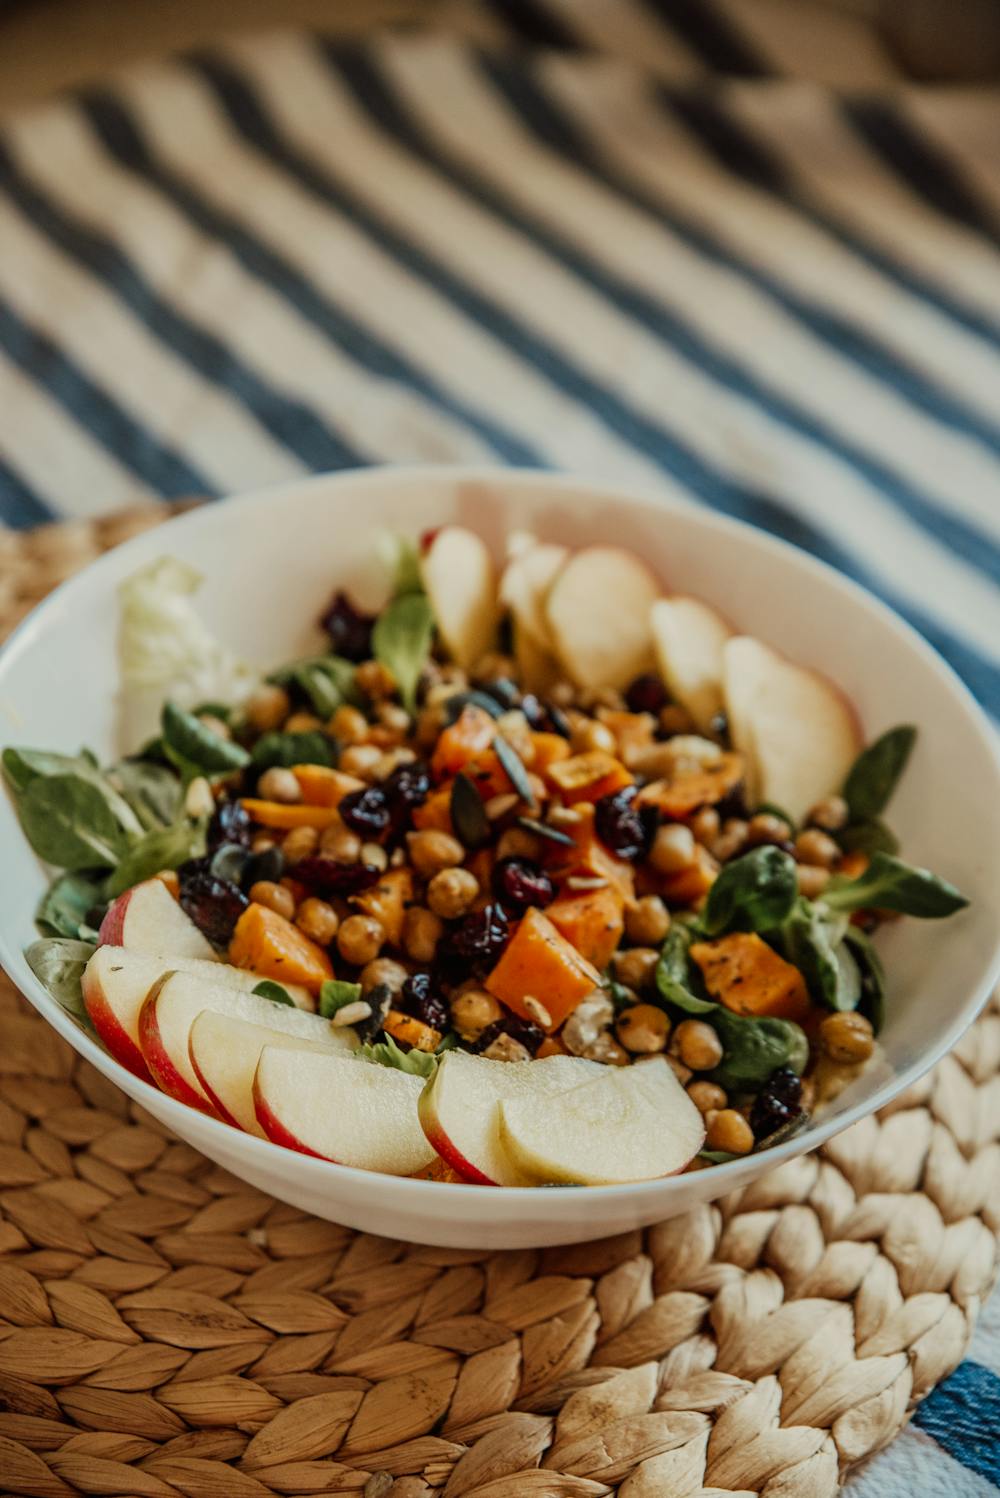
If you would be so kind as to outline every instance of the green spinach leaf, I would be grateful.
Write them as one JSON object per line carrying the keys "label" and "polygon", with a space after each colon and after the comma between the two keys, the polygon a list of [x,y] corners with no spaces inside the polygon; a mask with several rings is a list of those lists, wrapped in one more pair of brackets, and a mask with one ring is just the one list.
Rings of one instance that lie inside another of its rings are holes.
{"label": "green spinach leaf", "polygon": [[901,725],[886,732],[860,753],[844,782],[843,794],[849,808],[852,822],[862,822],[877,818],[885,809],[902,774],[913,748],[917,734],[916,728],[911,725]]}
{"label": "green spinach leaf", "polygon": [[877,949],[869,936],[857,927],[849,925],[845,933],[845,943],[850,949],[860,974],[861,995],[856,1009],[870,1021],[877,1036],[885,1023],[886,994],[886,982],[884,968]]}
{"label": "green spinach leaf", "polygon": [[327,719],[344,703],[359,704],[361,699],[356,686],[356,666],[351,662],[331,653],[292,662],[271,673],[267,679],[271,682],[296,689],[306,697],[319,717]]}
{"label": "green spinach leaf", "polygon": [[822,895],[822,901],[829,909],[844,912],[865,908],[880,908],[927,919],[936,919],[948,916],[968,905],[968,899],[949,883],[925,869],[910,865],[891,855],[879,852],[874,855],[867,869],[858,877],[852,880],[836,877],[830,881]]}
{"label": "green spinach leaf", "polygon": [[343,980],[331,979],[324,981],[320,989],[319,1000],[319,1012],[322,1017],[330,1019],[341,1009],[361,999],[362,995],[362,984]]}
{"label": "green spinach leaf", "polygon": [[63,755],[48,751],[9,748],[3,751],[2,759],[4,774],[16,800],[33,784],[42,779],[73,776],[93,786],[105,800],[109,810],[124,832],[130,836],[141,835],[143,827],[129,803],[99,770],[95,757],[89,750],[84,749],[76,756]]}
{"label": "green spinach leaf", "polygon": [[274,731],[266,733],[254,744],[251,754],[252,768],[259,773],[271,767],[290,767],[301,764],[308,764],[332,767],[336,758],[335,745],[332,739],[320,730],[302,732],[284,733]]}
{"label": "green spinach leaf", "polygon": [[701,918],[701,926],[710,937],[734,931],[765,932],[780,926],[789,915],[797,897],[796,864],[790,856],[772,844],[755,848],[745,855],[726,864],[712,885]]}
{"label": "green spinach leaf", "polygon": [[138,759],[129,759],[121,762],[108,771],[108,778],[113,787],[120,793],[132,808],[145,830],[170,825],[178,815],[181,807],[183,790],[179,776],[170,766]]}
{"label": "green spinach leaf", "polygon": [[384,1042],[362,1044],[355,1054],[360,1060],[394,1068],[427,1079],[435,1073],[439,1061],[435,1054],[414,1049],[404,1053],[390,1035]]}
{"label": "green spinach leaf", "polygon": [[77,1018],[86,1021],[87,1015],[82,995],[82,974],[96,948],[88,942],[63,938],[46,938],[30,944],[25,953],[25,958],[32,971],[53,998]]}
{"label": "green spinach leaf", "polygon": [[871,855],[877,852],[896,854],[900,846],[898,840],[886,824],[876,817],[868,821],[849,824],[836,835],[836,840],[843,851],[847,853],[858,851]]}
{"label": "green spinach leaf", "polygon": [[161,723],[164,748],[168,757],[181,771],[186,782],[198,775],[215,776],[228,774],[245,766],[250,760],[250,754],[238,744],[215,733],[193,714],[185,711],[168,701],[162,711]]}
{"label": "green spinach leaf", "polygon": [[147,833],[127,851],[108,879],[105,888],[105,896],[110,899],[164,869],[175,869],[190,859],[202,857],[206,850],[206,820],[191,821],[185,818],[168,827],[155,828]]}
{"label": "green spinach leaf", "polygon": [[416,692],[421,673],[430,655],[434,629],[433,613],[424,593],[409,593],[394,599],[377,619],[372,636],[373,656],[392,673],[404,705],[411,712],[416,708]]}
{"label": "green spinach leaf", "polygon": [[17,797],[17,807],[23,830],[34,851],[46,862],[70,871],[115,866],[128,850],[128,838],[109,807],[107,797],[99,787],[74,773],[34,779]]}
{"label": "green spinach leaf", "polygon": [[280,984],[272,980],[264,979],[253,988],[252,993],[280,1005],[292,1007],[296,1007],[293,1000],[285,988]]}
{"label": "green spinach leaf", "polygon": [[802,973],[812,999],[827,1008],[839,1011],[848,1011],[856,1008],[861,994],[861,980],[857,965],[843,943],[847,919],[835,917],[821,905],[800,899],[782,930],[782,942],[786,956]]}
{"label": "green spinach leaf", "polygon": [[99,876],[80,871],[61,875],[53,881],[42,900],[36,915],[36,925],[43,936],[81,939],[81,932],[91,930],[87,917],[92,908],[103,903],[102,882]]}
{"label": "green spinach leaf", "polygon": [[694,991],[701,988],[700,974],[690,964],[688,953],[693,937],[692,929],[676,919],[671,926],[663,945],[656,971],[657,990],[665,1002],[693,1015],[702,1015],[719,1007]]}
{"label": "green spinach leaf", "polygon": [[746,1018],[735,1015],[720,1005],[707,1018],[719,1036],[724,1052],[722,1061],[707,1077],[729,1092],[757,1091],[778,1067],[788,1066],[801,1075],[808,1060],[808,1042],[802,1028],[793,1022],[774,1018]]}

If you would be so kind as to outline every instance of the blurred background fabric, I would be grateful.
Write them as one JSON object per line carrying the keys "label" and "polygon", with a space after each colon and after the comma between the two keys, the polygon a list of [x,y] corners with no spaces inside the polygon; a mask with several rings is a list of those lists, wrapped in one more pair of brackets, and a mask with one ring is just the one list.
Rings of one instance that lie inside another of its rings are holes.
{"label": "blurred background fabric", "polygon": [[[17,528],[185,495],[219,496],[322,470],[389,461],[530,464],[656,488],[784,535],[873,589],[927,635],[995,714],[1000,704],[1000,14],[994,0],[486,0],[464,3],[119,3],[115,0],[0,2],[0,520]],[[919,1408],[912,1428],[850,1483],[854,1498],[941,1494],[980,1498],[1000,1484],[1000,1314],[985,1315],[969,1360]]]}

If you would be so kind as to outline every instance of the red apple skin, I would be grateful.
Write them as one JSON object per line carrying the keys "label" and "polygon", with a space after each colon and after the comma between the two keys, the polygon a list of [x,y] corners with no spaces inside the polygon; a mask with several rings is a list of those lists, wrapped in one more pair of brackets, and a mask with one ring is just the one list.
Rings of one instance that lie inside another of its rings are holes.
{"label": "red apple skin", "polygon": [[217,1116],[223,1121],[236,1128],[240,1128],[238,1122],[228,1111],[214,1092],[200,1069],[193,1049],[189,1040],[189,1058],[200,1083],[208,1097]]}
{"label": "red apple skin", "polygon": [[155,1083],[168,1095],[211,1116],[216,1116],[214,1109],[207,1099],[195,1091],[177,1069],[166,1050],[161,1039],[156,1016],[156,1000],[163,981],[172,974],[167,973],[160,978],[150,991],[140,1011],[138,1026],[142,1055]]}
{"label": "red apple skin", "polygon": [[101,923],[98,934],[98,945],[124,946],[123,936],[126,910],[134,890],[129,889],[115,899],[109,907]]}
{"label": "red apple skin", "polygon": [[255,1077],[253,1092],[253,1099],[256,1118],[269,1141],[288,1149],[319,1159],[330,1159],[307,1146],[288,1130],[276,1116],[268,1103],[262,1096]]}
{"label": "red apple skin", "polygon": [[464,1157],[456,1148],[443,1129],[434,1107],[432,1090],[426,1087],[418,1100],[418,1118],[426,1138],[438,1154],[466,1183],[497,1188],[498,1183],[488,1177]]}
{"label": "red apple skin", "polygon": [[88,1014],[106,1048],[117,1061],[142,1080],[152,1082],[152,1076],[141,1051],[121,1025],[107,1001],[100,984],[85,973],[82,982],[82,994]]}

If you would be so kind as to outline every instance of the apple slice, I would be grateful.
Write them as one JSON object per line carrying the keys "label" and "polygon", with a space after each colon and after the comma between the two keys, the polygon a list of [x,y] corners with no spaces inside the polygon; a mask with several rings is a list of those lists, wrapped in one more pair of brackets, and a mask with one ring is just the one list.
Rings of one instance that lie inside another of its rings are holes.
{"label": "apple slice", "polygon": [[313,1023],[308,1030],[300,1026],[286,1032],[273,1028],[270,1015],[266,1025],[238,1018],[229,1013],[204,1009],[194,1019],[189,1032],[189,1056],[196,1076],[215,1110],[224,1120],[245,1131],[265,1137],[256,1117],[253,1095],[254,1076],[264,1047],[317,1050],[343,1055],[349,1054],[353,1047],[347,1027],[334,1028],[325,1020],[313,1015],[302,1016]]}
{"label": "apple slice", "polygon": [[676,596],[657,600],[653,605],[650,622],[660,674],[676,701],[688,711],[701,733],[708,732],[714,717],[723,708],[723,646],[732,633],[725,621],[709,606],[694,598]]}
{"label": "apple slice", "polygon": [[159,879],[145,880],[114,899],[102,922],[98,937],[99,943],[126,948],[139,952],[172,958],[187,957],[210,961],[218,960],[212,946]]}
{"label": "apple slice", "polygon": [[499,1062],[456,1050],[446,1053],[420,1097],[419,1114],[424,1132],[438,1154],[468,1183],[504,1186],[526,1184],[525,1176],[500,1149],[498,1133],[498,1104],[503,1100],[524,1098],[529,1108],[544,1109],[550,1094],[577,1086],[602,1070],[598,1063],[567,1056],[555,1056],[529,1062]]}
{"label": "apple slice", "polygon": [[[327,1020],[237,989],[204,983],[183,972],[169,972],[155,984],[143,1004],[139,1018],[139,1042],[145,1064],[162,1091],[205,1112],[216,1111],[193,1066],[190,1053],[190,1031],[195,1020],[204,1009],[223,1014],[285,1034],[310,1039],[328,1037],[333,1031]],[[344,1027],[345,1042],[350,1046],[357,1041],[353,1031]]]}
{"label": "apple slice", "polygon": [[701,1148],[706,1133],[703,1118],[669,1066],[660,1059],[623,1068],[606,1067],[603,1076],[538,1100],[526,1094],[501,1099],[498,1112],[498,1143],[512,1166],[532,1183],[618,1184],[659,1178],[680,1172]]}
{"label": "apple slice", "polygon": [[530,537],[526,546],[514,551],[501,577],[499,593],[500,604],[510,613],[513,630],[514,653],[524,686],[533,691],[546,691],[558,675],[558,664],[553,653],[551,633],[544,605],[550,588],[569,555],[566,548],[557,544],[537,543]]}
{"label": "apple slice", "polygon": [[798,823],[819,800],[839,790],[862,744],[858,719],[848,700],[828,679],[813,671],[789,661],[758,640],[743,636],[730,639],[723,650],[725,700],[733,744],[747,759],[753,796],[780,806]]}
{"label": "apple slice", "polygon": [[613,547],[593,547],[579,551],[568,560],[554,580],[547,597],[545,610],[556,654],[567,674],[579,687],[623,687],[650,666],[652,659],[651,608],[661,589],[651,572],[633,553]]}
{"label": "apple slice", "polygon": [[421,559],[421,575],[441,637],[452,659],[466,671],[495,646],[498,621],[495,568],[489,551],[479,536],[463,527],[445,526],[435,533]]}
{"label": "apple slice", "polygon": [[[154,984],[170,970],[181,971],[202,982],[249,993],[262,979],[261,975],[223,963],[195,958],[159,957],[114,946],[100,946],[87,964],[82,981],[83,998],[89,1016],[108,1052],[135,1074],[149,1080],[149,1072],[140,1050],[138,1022],[142,1005]],[[293,1001],[302,1008],[311,1009],[313,1001],[307,991],[294,985],[284,985]]]}
{"label": "apple slice", "polygon": [[420,1126],[416,1109],[422,1086],[421,1078],[399,1070],[315,1050],[280,1049],[266,1046],[261,1054],[253,1087],[257,1119],[267,1139],[291,1149],[353,1167],[395,1175],[410,1175],[426,1168],[436,1157]]}

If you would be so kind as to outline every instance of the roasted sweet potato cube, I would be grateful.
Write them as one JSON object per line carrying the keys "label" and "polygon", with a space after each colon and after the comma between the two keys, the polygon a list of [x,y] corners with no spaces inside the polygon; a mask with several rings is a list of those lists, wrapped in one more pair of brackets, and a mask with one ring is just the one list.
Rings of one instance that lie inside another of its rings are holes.
{"label": "roasted sweet potato cube", "polygon": [[413,899],[413,878],[411,869],[405,867],[384,872],[376,883],[368,889],[351,897],[352,903],[365,913],[378,920],[386,933],[386,939],[391,946],[399,946],[402,940],[406,904]]}
{"label": "roasted sweet potato cube", "polygon": [[499,961],[486,979],[485,986],[498,1000],[520,1016],[538,1022],[525,1006],[525,999],[532,997],[538,1000],[550,1016],[549,1031],[555,1031],[583,999],[600,983],[600,973],[570,943],[540,910],[531,907],[518,925]]}
{"label": "roasted sweet potato cube", "polygon": [[671,777],[654,781],[643,787],[638,796],[640,804],[656,806],[664,817],[676,820],[685,818],[704,806],[717,804],[735,791],[744,778],[745,770],[742,756],[736,753],[723,753],[718,759],[696,770],[688,770]]}
{"label": "roasted sweet potato cube", "polygon": [[602,971],[619,945],[624,929],[624,900],[620,892],[609,884],[601,888],[576,892],[568,891],[546,908],[545,913],[552,923],[580,954]]}
{"label": "roasted sweet potato cube", "polygon": [[711,941],[695,943],[690,947],[690,957],[701,969],[709,993],[734,1013],[744,1016],[781,1018],[801,1022],[809,1012],[810,1002],[804,978],[797,968],[783,958],[755,933],[735,933]]}
{"label": "roasted sweet potato cube", "polygon": [[303,764],[292,767],[292,772],[298,782],[304,802],[313,806],[336,807],[345,795],[365,788],[365,782],[356,777],[325,766]]}
{"label": "roasted sweet potato cube", "polygon": [[317,994],[322,983],[333,976],[333,968],[327,953],[282,915],[259,903],[252,902],[237,921],[228,950],[229,961],[236,966],[249,969],[280,983],[298,983]]}
{"label": "roasted sweet potato cube", "polygon": [[621,762],[605,751],[595,750],[550,763],[546,771],[546,780],[566,804],[581,801],[595,802],[602,797],[633,783],[633,777]]}

